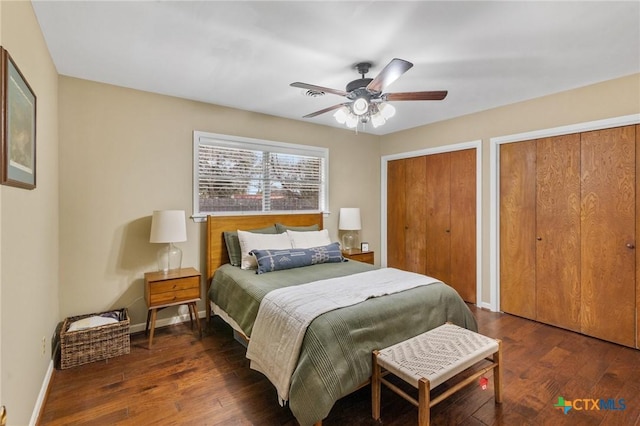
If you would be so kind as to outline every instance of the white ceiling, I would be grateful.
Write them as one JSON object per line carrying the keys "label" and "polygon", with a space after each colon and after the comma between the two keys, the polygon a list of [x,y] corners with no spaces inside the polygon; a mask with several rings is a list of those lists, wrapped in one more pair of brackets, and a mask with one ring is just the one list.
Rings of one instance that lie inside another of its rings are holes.
{"label": "white ceiling", "polygon": [[124,1],[33,1],[34,9],[59,74],[341,128],[329,113],[305,120],[301,116],[344,101],[342,97],[331,94],[314,98],[288,84],[297,81],[343,90],[347,83],[359,77],[352,65],[365,60],[375,63],[367,77],[374,77],[394,56],[414,63],[414,67],[387,88],[386,92],[449,90],[446,100],[394,102],[398,113],[379,129],[367,124],[364,132],[385,134],[483,110],[640,72],[640,1],[565,2],[406,1]]}

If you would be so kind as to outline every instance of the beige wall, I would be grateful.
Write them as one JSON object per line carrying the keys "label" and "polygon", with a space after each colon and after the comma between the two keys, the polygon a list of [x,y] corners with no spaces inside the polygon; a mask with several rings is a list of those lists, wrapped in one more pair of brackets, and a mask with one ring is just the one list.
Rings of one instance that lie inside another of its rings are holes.
{"label": "beige wall", "polygon": [[[8,425],[28,425],[50,362],[50,342],[59,318],[58,255],[58,132],[57,103],[58,77],[44,41],[30,2],[2,2],[1,27],[2,46],[7,49],[37,96],[37,189],[29,190],[0,186],[0,257],[1,327],[1,373],[2,403],[8,408]],[[42,337],[46,338],[46,352],[42,354]]]}
{"label": "beige wall", "polygon": [[[61,317],[125,306],[129,308],[132,324],[144,324],[147,312],[143,294],[143,272],[156,269],[155,256],[158,246],[149,243],[150,215],[155,209],[184,209],[190,215],[192,208],[192,132],[196,130],[277,141],[328,147],[330,151],[330,215],[324,223],[336,239],[339,207],[361,207],[363,214],[363,238],[368,239],[375,250],[379,245],[379,145],[376,137],[347,130],[329,128],[299,121],[289,120],[66,77],[60,77],[60,219]],[[204,224],[187,220],[188,242],[179,244],[183,251],[183,265],[193,266],[205,273]],[[161,311],[160,316],[166,318],[176,314],[177,308]]]}
{"label": "beige wall", "polygon": [[490,160],[489,138],[515,134],[640,113],[640,73],[625,77],[581,88],[477,113],[385,136],[381,140],[381,156],[478,140],[482,140],[482,191],[483,195],[482,206],[482,301],[489,303],[489,273],[490,269],[489,246],[489,230],[490,208],[489,198]]}

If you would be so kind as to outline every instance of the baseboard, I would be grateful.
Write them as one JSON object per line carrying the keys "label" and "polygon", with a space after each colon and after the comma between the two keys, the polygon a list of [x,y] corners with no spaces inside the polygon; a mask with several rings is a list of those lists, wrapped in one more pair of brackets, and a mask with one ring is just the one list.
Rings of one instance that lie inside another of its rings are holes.
{"label": "baseboard", "polygon": [[[187,313],[176,315],[172,317],[160,319],[156,320],[156,328],[177,324],[185,322],[190,321],[190,317],[188,311]],[[143,323],[130,325],[130,333],[144,332],[146,328],[146,321]],[[206,318],[206,312],[204,311],[198,311],[198,318]]]}
{"label": "baseboard", "polygon": [[490,311],[495,312],[492,308],[492,307],[491,303],[486,302],[482,302],[478,304],[479,307]]}
{"label": "baseboard", "polygon": [[29,422],[29,426],[35,426],[38,421],[47,396],[48,392],[49,385],[53,374],[54,368],[54,363],[53,358],[50,362],[41,387],[40,391],[33,410],[31,418]]}

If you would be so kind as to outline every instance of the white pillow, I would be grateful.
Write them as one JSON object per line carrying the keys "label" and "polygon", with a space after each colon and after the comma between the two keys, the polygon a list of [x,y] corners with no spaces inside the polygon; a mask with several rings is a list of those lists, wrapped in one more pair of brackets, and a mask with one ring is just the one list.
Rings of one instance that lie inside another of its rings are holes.
{"label": "white pillow", "polygon": [[327,229],[317,231],[295,231],[287,230],[292,246],[292,248],[301,248],[305,249],[308,248],[325,246],[331,244],[329,234]]}
{"label": "white pillow", "polygon": [[249,254],[250,251],[256,249],[288,249],[293,248],[289,237],[286,233],[276,234],[262,234],[239,230],[237,231],[241,252],[241,269],[257,269],[257,263],[254,256]]}
{"label": "white pillow", "polygon": [[116,319],[108,317],[95,316],[91,316],[76,321],[71,324],[66,332],[70,332],[92,328],[119,322]]}

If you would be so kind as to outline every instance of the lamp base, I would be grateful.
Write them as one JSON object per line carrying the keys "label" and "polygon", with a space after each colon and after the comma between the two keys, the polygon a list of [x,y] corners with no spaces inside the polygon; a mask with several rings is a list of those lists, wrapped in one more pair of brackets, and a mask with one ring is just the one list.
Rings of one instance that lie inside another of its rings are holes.
{"label": "lamp base", "polygon": [[157,256],[158,265],[159,271],[165,274],[169,273],[170,271],[177,270],[181,269],[182,255],[182,250],[176,246],[172,243],[170,243],[163,247],[158,251]]}
{"label": "lamp base", "polygon": [[343,234],[342,239],[342,249],[345,250],[350,250],[354,248],[357,248],[358,242],[358,235],[356,231],[348,231]]}

